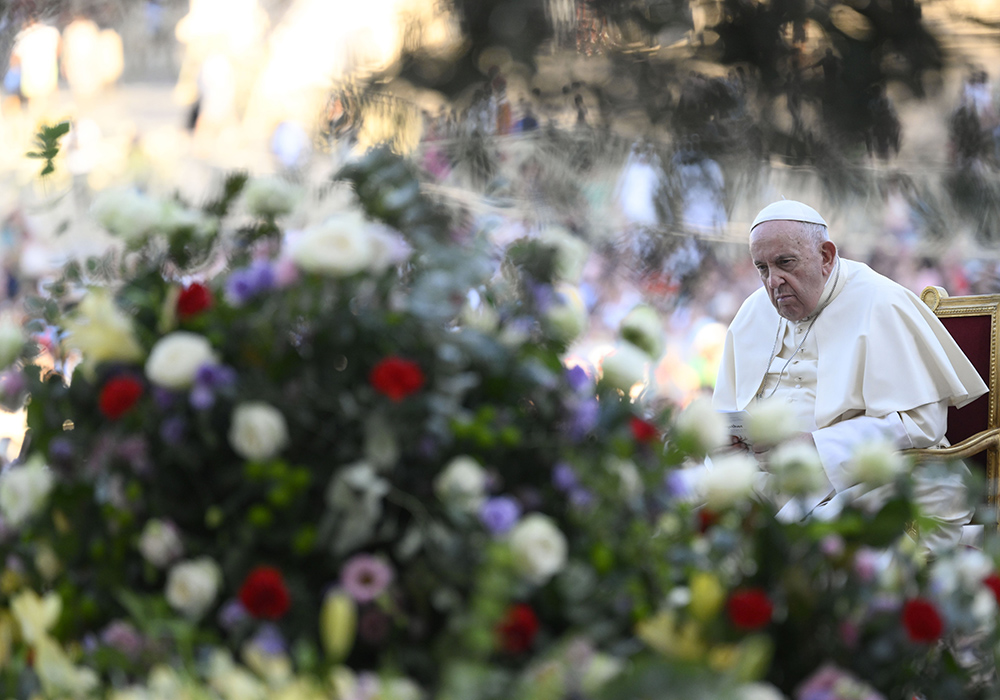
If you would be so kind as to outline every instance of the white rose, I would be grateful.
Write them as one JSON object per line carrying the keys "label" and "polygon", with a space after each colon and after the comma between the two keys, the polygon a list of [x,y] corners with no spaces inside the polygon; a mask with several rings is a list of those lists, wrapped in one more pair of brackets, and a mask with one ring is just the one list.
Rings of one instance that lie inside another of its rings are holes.
{"label": "white rose", "polygon": [[8,526],[16,528],[40,511],[53,487],[53,475],[37,456],[23,465],[12,466],[0,475],[0,511]]}
{"label": "white rose", "polygon": [[240,456],[250,460],[265,460],[274,456],[287,445],[289,436],[286,421],[281,412],[266,402],[252,401],[239,404],[233,411],[228,438],[231,446]]}
{"label": "white rose", "polygon": [[761,473],[759,466],[754,458],[742,453],[734,453],[713,458],[711,466],[700,470],[695,486],[696,490],[702,497],[708,506],[715,509],[725,508],[736,504],[750,497],[754,486]]}
{"label": "white rose", "polygon": [[19,358],[26,342],[26,338],[20,323],[16,322],[10,314],[4,314],[0,321],[0,368],[6,368]]}
{"label": "white rose", "polygon": [[785,696],[775,687],[769,683],[761,682],[755,682],[738,687],[734,696],[737,700],[785,700]]}
{"label": "white rose", "polygon": [[773,399],[759,402],[748,410],[747,431],[748,440],[753,444],[770,445],[776,445],[802,432],[801,418],[792,408],[790,404],[784,401]]}
{"label": "white rose", "polygon": [[168,574],[165,593],[167,601],[173,608],[192,619],[200,618],[214,602],[222,580],[221,570],[216,562],[207,556],[182,562],[175,565]]}
{"label": "white rose", "polygon": [[955,549],[954,560],[952,565],[957,572],[963,589],[967,591],[973,591],[982,587],[984,581],[995,569],[992,559],[980,550],[968,548]]}
{"label": "white rose", "polygon": [[622,321],[619,328],[619,336],[642,350],[654,360],[660,357],[664,348],[664,332],[662,320],[654,309],[646,305],[638,305],[631,310]]}
{"label": "white rose", "polygon": [[217,363],[217,358],[208,339],[201,335],[184,331],[175,331],[163,337],[153,346],[145,366],[146,375],[152,383],[170,389],[178,390],[189,388],[193,383],[198,370],[204,365]]}
{"label": "white rose", "polygon": [[515,566],[522,576],[532,583],[542,585],[564,567],[567,560],[567,542],[563,534],[549,517],[536,513],[526,516],[515,526],[510,535],[509,542]]}
{"label": "white rose", "polygon": [[213,234],[217,229],[217,222],[199,211],[186,208],[174,201],[163,202],[160,211],[160,218],[157,224],[157,231],[169,235],[181,229],[192,229],[196,237],[203,238]]}
{"label": "white rose", "polygon": [[846,471],[854,481],[872,486],[877,486],[889,483],[906,469],[907,462],[890,441],[871,441],[860,444],[854,451],[848,463]]}
{"label": "white rose", "polygon": [[137,339],[131,318],[118,307],[111,293],[105,289],[90,289],[70,317],[66,324],[67,336],[67,345],[76,348],[82,353],[84,361],[92,365],[107,361],[121,361],[126,362],[139,360],[143,355],[143,350]]}
{"label": "white rose", "polygon": [[163,568],[173,561],[183,555],[183,545],[177,529],[173,524],[167,521],[156,519],[150,519],[146,524],[140,536],[139,549],[145,560],[159,568]]}
{"label": "white rose", "polygon": [[435,479],[434,484],[435,493],[445,503],[467,511],[476,511],[483,502],[487,484],[487,475],[483,468],[474,458],[465,455],[453,458],[438,475]]}
{"label": "white rose", "polygon": [[109,189],[101,192],[95,197],[91,207],[91,213],[98,222],[111,233],[129,242],[140,242],[156,229],[161,219],[161,206],[159,202],[133,189]]}
{"label": "white rose", "polygon": [[814,446],[801,440],[780,444],[773,452],[769,460],[768,470],[775,478],[777,492],[790,495],[802,495],[814,492],[826,485],[826,478],[819,455]]}
{"label": "white rose", "polygon": [[375,250],[367,231],[368,224],[360,214],[351,213],[338,216],[330,219],[322,225],[306,228],[290,251],[290,256],[301,269],[335,277],[346,277],[366,269],[374,260]]}
{"label": "white rose", "polygon": [[634,385],[645,381],[649,357],[640,349],[628,342],[622,342],[611,353],[603,358],[601,364],[601,381],[612,387],[628,393]]}
{"label": "white rose", "polygon": [[276,177],[264,177],[251,180],[244,188],[243,197],[246,207],[251,214],[258,217],[275,217],[284,215],[293,211],[302,197],[302,191],[300,187],[282,178]]}
{"label": "white rose", "polygon": [[719,412],[713,408],[709,399],[705,398],[695,398],[678,416],[674,423],[674,428],[679,437],[686,439],[694,445],[694,449],[705,455],[729,443],[729,437],[726,424]]}
{"label": "white rose", "polygon": [[984,588],[975,593],[972,601],[970,605],[970,612],[978,624],[986,629],[994,629],[998,608],[996,598],[992,592]]}
{"label": "white rose", "polygon": [[558,340],[567,343],[573,340],[583,333],[587,326],[588,318],[586,307],[577,289],[567,285],[558,285],[555,289],[555,298],[544,314],[545,325],[551,335]]}

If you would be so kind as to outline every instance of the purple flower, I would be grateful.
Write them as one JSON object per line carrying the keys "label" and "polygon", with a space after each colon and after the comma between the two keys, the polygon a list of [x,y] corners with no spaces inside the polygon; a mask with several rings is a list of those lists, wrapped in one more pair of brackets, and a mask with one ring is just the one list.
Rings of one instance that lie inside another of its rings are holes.
{"label": "purple flower", "polygon": [[8,370],[0,373],[0,404],[12,411],[20,405],[24,398],[24,393],[26,389],[26,382],[24,377],[20,370]]}
{"label": "purple flower", "polygon": [[231,630],[250,619],[249,613],[238,599],[231,599],[223,605],[218,614],[218,619],[220,626],[227,630]]}
{"label": "purple flower", "polygon": [[341,572],[341,585],[350,596],[359,603],[370,602],[382,594],[393,580],[393,571],[390,565],[381,558],[368,554],[358,554],[348,560]]}
{"label": "purple flower", "polygon": [[693,490],[690,480],[681,470],[674,470],[667,473],[664,479],[664,484],[669,498],[680,499],[686,498],[692,494]]}
{"label": "purple flower", "polygon": [[575,366],[566,370],[565,374],[567,382],[573,391],[579,391],[590,385],[591,381],[586,371],[580,366]]}
{"label": "purple flower", "polygon": [[521,516],[521,507],[515,499],[505,496],[500,496],[486,500],[480,509],[479,516],[481,521],[490,532],[495,535],[503,535],[512,529]]}
{"label": "purple flower", "polygon": [[600,411],[600,407],[596,399],[591,398],[579,402],[571,409],[571,413],[566,427],[569,437],[575,441],[580,441],[595,428],[598,422]]}
{"label": "purple flower", "polygon": [[173,407],[176,404],[179,394],[163,387],[156,386],[153,390],[153,396],[155,404],[162,410],[167,410]]}
{"label": "purple flower", "polygon": [[878,573],[879,561],[881,554],[876,550],[868,548],[861,548],[856,552],[854,560],[854,569],[859,578],[864,582],[868,583],[873,581]]}
{"label": "purple flower", "polygon": [[149,456],[148,445],[144,437],[140,436],[130,436],[120,442],[117,449],[117,456],[128,464],[137,475],[147,475],[151,473],[153,469],[153,464]]}
{"label": "purple flower", "polygon": [[167,418],[161,423],[159,433],[162,440],[169,445],[176,445],[183,441],[187,430],[187,424],[184,418],[179,416],[172,416]]}
{"label": "purple flower", "polygon": [[825,556],[833,558],[838,557],[844,552],[845,547],[845,543],[842,537],[836,534],[832,534],[824,537],[820,542],[820,549]]}
{"label": "purple flower", "polygon": [[221,364],[204,364],[197,371],[195,375],[195,384],[210,388],[221,388],[231,386],[237,381],[237,373],[235,369],[229,366]]}
{"label": "purple flower", "polygon": [[215,404],[215,392],[208,386],[200,384],[196,384],[191,390],[189,394],[189,401],[192,407],[198,410],[202,411],[210,409]]}
{"label": "purple flower", "polygon": [[68,437],[56,437],[50,441],[48,452],[50,463],[54,466],[68,466],[71,462],[75,452],[73,443]]}
{"label": "purple flower", "polygon": [[593,505],[595,498],[593,493],[587,489],[582,487],[576,487],[569,494],[569,501],[572,506],[579,509],[586,509]]}
{"label": "purple flower", "polygon": [[136,658],[141,652],[144,641],[137,629],[127,621],[117,620],[110,623],[101,633],[100,638],[104,644],[117,650],[131,658]]}
{"label": "purple flower", "polygon": [[536,306],[539,311],[543,313],[551,306],[554,296],[553,286],[546,284],[535,283],[530,285],[529,290],[532,296]]}
{"label": "purple flower", "polygon": [[282,654],[287,650],[287,645],[285,639],[276,625],[270,623],[266,623],[261,625],[257,632],[252,638],[251,643],[258,648],[265,654],[274,655]]}
{"label": "purple flower", "polygon": [[256,261],[249,267],[235,270],[231,273],[226,283],[226,295],[233,304],[238,306],[245,303],[254,297],[273,288],[275,283],[274,273],[269,263],[265,261]]}
{"label": "purple flower", "polygon": [[568,492],[579,485],[579,481],[576,473],[572,466],[564,462],[560,462],[554,466],[552,474],[552,482],[556,489],[564,492]]}

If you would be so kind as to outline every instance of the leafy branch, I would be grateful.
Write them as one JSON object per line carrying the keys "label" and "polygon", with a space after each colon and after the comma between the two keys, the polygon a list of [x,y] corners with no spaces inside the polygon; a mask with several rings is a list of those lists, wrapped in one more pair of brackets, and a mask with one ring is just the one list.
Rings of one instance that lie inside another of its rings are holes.
{"label": "leafy branch", "polygon": [[35,144],[38,150],[30,151],[26,154],[28,158],[42,159],[46,161],[40,175],[44,177],[54,171],[54,160],[60,151],[59,140],[70,131],[70,123],[65,120],[53,126],[43,125],[35,135]]}

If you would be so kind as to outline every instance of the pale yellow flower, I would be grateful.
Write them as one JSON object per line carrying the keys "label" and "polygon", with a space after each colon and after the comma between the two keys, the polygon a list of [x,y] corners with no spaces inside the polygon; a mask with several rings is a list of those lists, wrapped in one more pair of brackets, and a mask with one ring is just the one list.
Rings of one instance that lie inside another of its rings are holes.
{"label": "pale yellow flower", "polygon": [[52,628],[58,619],[61,612],[61,598],[55,593],[49,593],[43,598],[31,590],[26,590],[13,598],[10,605],[11,612],[19,623],[22,637],[27,644],[32,645],[42,638],[48,630]]}
{"label": "pale yellow flower", "polygon": [[115,302],[110,290],[94,288],[87,293],[65,325],[67,333],[66,344],[82,352],[84,365],[89,369],[104,361],[115,361],[130,362],[142,359],[144,352],[136,336],[132,319]]}

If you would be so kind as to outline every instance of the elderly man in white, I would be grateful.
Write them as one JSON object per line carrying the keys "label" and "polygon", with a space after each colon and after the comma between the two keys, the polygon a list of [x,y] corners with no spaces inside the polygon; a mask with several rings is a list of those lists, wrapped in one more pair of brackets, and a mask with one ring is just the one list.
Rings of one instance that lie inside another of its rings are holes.
{"label": "elderly man in white", "polygon": [[[759,401],[779,400],[790,404],[802,420],[803,438],[814,443],[829,482],[829,496],[855,487],[846,467],[856,445],[878,439],[890,441],[901,449],[943,445],[948,405],[961,406],[989,391],[982,379],[940,322],[913,293],[861,263],[840,258],[823,219],[816,210],[800,202],[783,200],[766,206],[753,221],[750,232],[750,254],[764,285],[745,301],[729,327],[712,406],[721,411],[752,410]],[[916,499],[924,512],[939,522],[935,532],[920,533],[925,546],[936,552],[958,543],[971,514],[960,472],[943,479],[916,481]]]}

